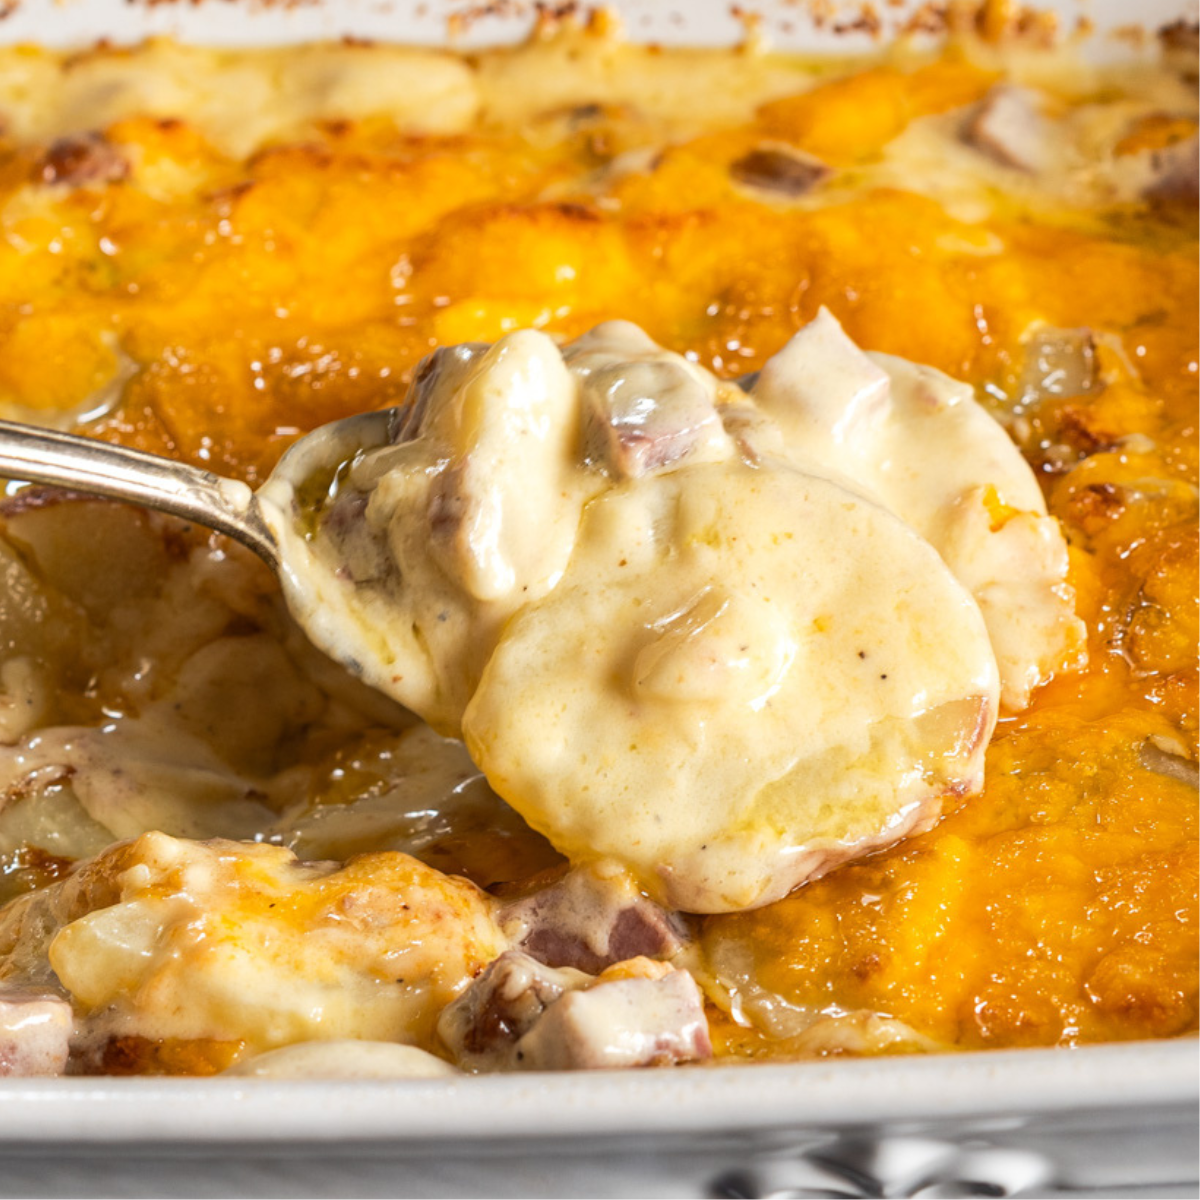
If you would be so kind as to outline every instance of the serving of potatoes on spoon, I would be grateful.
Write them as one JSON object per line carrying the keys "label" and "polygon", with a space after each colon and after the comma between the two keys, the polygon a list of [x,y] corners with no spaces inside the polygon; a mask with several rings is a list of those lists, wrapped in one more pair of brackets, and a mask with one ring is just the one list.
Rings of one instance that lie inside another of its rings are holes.
{"label": "serving of potatoes on spoon", "polygon": [[[946,798],[981,788],[985,749],[1001,708],[1017,709],[1051,673],[1081,665],[1083,633],[1066,580],[1066,546],[1020,453],[964,386],[931,369],[859,350],[825,310],[762,370],[749,393],[658,346],[634,325],[610,321],[564,347],[540,332],[519,331],[494,344],[442,348],[419,367],[405,407],[326,426],[296,444],[257,495],[207,475],[219,520],[193,498],[187,515],[239,536],[278,568],[291,609],[318,646],[445,734],[462,737],[493,788],[573,862],[617,861],[659,902],[689,912],[729,912],[765,904],[842,862],[934,824]],[[171,509],[161,498],[121,491],[110,481],[106,492]],[[64,483],[21,463],[18,477]]]}

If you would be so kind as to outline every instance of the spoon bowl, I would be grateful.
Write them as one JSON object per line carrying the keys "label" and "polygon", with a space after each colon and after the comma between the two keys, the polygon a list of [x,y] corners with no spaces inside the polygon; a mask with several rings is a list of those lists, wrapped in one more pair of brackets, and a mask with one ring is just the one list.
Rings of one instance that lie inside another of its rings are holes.
{"label": "spoon bowl", "polygon": [[357,450],[370,449],[391,441],[401,409],[393,408],[356,415],[320,428],[297,441],[281,458],[273,473],[257,492],[243,482],[147,452],[75,434],[0,420],[0,476],[129,502],[197,523],[233,538],[258,555],[278,576],[286,567],[273,520],[279,510],[272,498],[291,494],[308,480],[345,460]]}

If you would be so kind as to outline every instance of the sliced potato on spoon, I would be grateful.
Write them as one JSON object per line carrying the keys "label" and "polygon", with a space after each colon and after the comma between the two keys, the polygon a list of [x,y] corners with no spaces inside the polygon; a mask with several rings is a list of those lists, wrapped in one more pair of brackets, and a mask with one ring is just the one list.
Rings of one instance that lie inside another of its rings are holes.
{"label": "sliced potato on spoon", "polygon": [[777,464],[755,469],[739,462],[695,466],[612,489],[588,504],[570,565],[553,593],[517,614],[503,632],[463,718],[470,753],[500,794],[574,861],[610,857],[630,867],[656,899],[686,911],[723,912],[765,904],[838,863],[933,823],[947,794],[975,791],[982,783],[984,751],[996,718],[999,686],[996,664],[979,610],[929,545],[882,507],[832,482]]}

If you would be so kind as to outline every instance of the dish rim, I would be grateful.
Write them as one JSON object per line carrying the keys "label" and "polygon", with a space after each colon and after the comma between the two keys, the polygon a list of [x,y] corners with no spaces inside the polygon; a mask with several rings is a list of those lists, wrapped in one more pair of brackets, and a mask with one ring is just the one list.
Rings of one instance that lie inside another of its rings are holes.
{"label": "dish rim", "polygon": [[782,1064],[744,1062],[703,1068],[516,1074],[404,1080],[276,1080],[245,1078],[103,1077],[11,1080],[0,1084],[0,1145],[132,1141],[155,1143],[334,1143],[380,1141],[411,1149],[448,1142],[619,1137],[841,1128],[887,1122],[1011,1118],[1200,1106],[1196,1038],[1110,1044],[1083,1047],[959,1052],[873,1059],[828,1059]]}
{"label": "dish rim", "polygon": [[[205,48],[234,49],[341,39],[376,41],[466,53],[513,45],[558,16],[556,6],[532,0],[508,0],[503,4],[481,4],[473,0],[445,0],[437,6],[422,0],[246,0],[171,2],[167,0],[13,0],[0,6],[0,46],[32,42],[60,50],[76,50],[103,41],[123,46],[162,35]],[[877,21],[865,17],[862,0],[825,0],[819,5],[791,0],[751,0],[738,6],[723,0],[580,0],[561,6],[566,16],[581,16],[600,8],[618,13],[626,40],[676,48],[726,49],[748,43],[789,54],[872,56],[894,41],[908,38],[921,47],[937,45],[947,33],[936,21],[927,29],[928,0],[891,0],[873,9]],[[1058,16],[1055,44],[1076,44],[1090,61],[1124,60],[1153,52],[1156,31],[1174,23],[1195,21],[1195,6],[1186,0],[1142,0],[1137,15],[1130,13],[1126,0],[1034,0],[1030,10]]]}
{"label": "dish rim", "polygon": [[[241,1077],[89,1077],[0,1079],[0,1145],[122,1142],[341,1143],[384,1139],[401,1146],[538,1137],[559,1138],[776,1130],[786,1127],[836,1128],[882,1122],[1113,1112],[1144,1106],[1200,1107],[1199,1044],[1194,1034],[1176,1038],[1049,1048],[955,1051],[913,1056],[764,1063],[730,1060],[698,1068],[516,1074],[424,1080],[272,1080]],[[203,5],[205,20],[227,27],[246,22],[234,44],[246,47],[311,37],[311,11],[298,6]],[[63,47],[91,40],[73,31],[85,27],[83,0],[25,0],[20,21],[0,23],[0,46],[23,40],[27,20],[47,25],[44,45]],[[130,0],[99,0],[121,39],[163,33],[162,22],[177,21],[176,37],[196,45],[213,44],[190,35],[193,5],[136,5]],[[1038,7],[1092,17],[1101,31],[1105,15],[1122,16],[1121,0],[1095,0],[1089,7],[1064,0],[1040,0]],[[1177,12],[1193,13],[1175,0],[1151,0],[1141,18],[1150,30]],[[666,44],[694,45],[667,30]],[[363,20],[367,6],[351,5],[356,19]],[[469,52],[471,43],[445,46]]]}

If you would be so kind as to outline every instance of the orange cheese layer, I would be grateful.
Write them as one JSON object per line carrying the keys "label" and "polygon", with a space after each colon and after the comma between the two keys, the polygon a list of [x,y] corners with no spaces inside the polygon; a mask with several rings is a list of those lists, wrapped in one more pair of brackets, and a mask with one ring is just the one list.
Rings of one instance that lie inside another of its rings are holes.
{"label": "orange cheese layer", "polygon": [[[903,168],[906,142],[955,112],[984,96],[1004,65],[951,56],[929,64],[854,68],[815,87],[799,65],[774,65],[770,95],[704,130],[627,102],[619,59],[590,102],[463,124],[460,132],[406,132],[388,117],[317,120],[242,157],[218,146],[182,115],[121,115],[103,134],[130,164],[128,178],[44,187],[47,142],[10,135],[0,143],[0,405],[47,419],[110,399],[86,430],[258,482],[298,434],[348,413],[400,402],[416,362],[438,344],[490,339],[525,325],[572,337],[604,318],[625,318],[727,378],[751,371],[826,304],[860,345],[934,365],[984,388],[1033,463],[1072,543],[1074,582],[1090,632],[1090,669],[1045,687],[1028,713],[1003,721],[988,755],[988,785],[927,834],[826,877],[767,909],[705,921],[705,948],[733,939],[750,948],[759,985],[797,1008],[888,1013],[938,1043],[972,1048],[1170,1036],[1196,1028],[1196,791],[1142,764],[1147,738],[1196,760],[1197,253],[1194,206],[1168,200],[1080,204],[1017,179],[1009,192],[985,168],[967,209]],[[1093,331],[1101,386],[1017,409],[1028,328],[1035,323]],[[765,141],[821,157],[835,172],[825,190],[792,203],[734,183],[729,164]],[[728,1023],[720,1030],[728,1054],[787,1055],[790,1045]],[[1147,88],[1121,154],[1161,142],[1143,131],[1195,114],[1157,116]],[[1084,88],[1058,96],[1065,111],[1085,101]]]}

